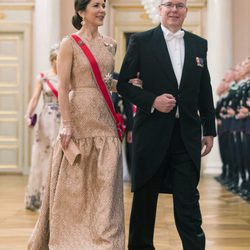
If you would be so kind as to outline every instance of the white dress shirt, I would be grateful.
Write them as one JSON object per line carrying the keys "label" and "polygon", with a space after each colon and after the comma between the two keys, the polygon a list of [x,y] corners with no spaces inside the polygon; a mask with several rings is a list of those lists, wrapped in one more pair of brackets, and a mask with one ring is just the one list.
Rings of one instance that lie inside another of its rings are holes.
{"label": "white dress shirt", "polygon": [[[180,30],[173,34],[172,32],[162,25],[161,26],[164,36],[168,50],[172,64],[175,75],[177,80],[178,86],[179,87],[181,80],[183,68],[185,52],[184,38],[183,37],[184,33],[185,32]],[[178,34],[179,37],[175,37],[175,33],[176,34],[178,33],[183,33],[180,38]],[[177,106],[176,118],[180,117],[179,116],[179,111]]]}
{"label": "white dress shirt", "polygon": [[[174,34],[165,27],[162,24],[161,26],[164,36],[168,50],[172,64],[174,71],[178,84],[179,86],[181,79],[184,61],[185,49],[183,36],[182,38],[173,37],[169,39],[169,36],[174,35]],[[180,30],[175,33],[175,34],[179,32],[180,32]]]}

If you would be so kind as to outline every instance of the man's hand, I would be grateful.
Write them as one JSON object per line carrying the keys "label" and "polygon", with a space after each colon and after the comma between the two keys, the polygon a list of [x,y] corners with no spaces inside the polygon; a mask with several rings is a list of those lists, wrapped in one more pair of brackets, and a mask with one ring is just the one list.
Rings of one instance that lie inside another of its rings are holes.
{"label": "man's hand", "polygon": [[231,117],[235,115],[235,111],[230,107],[228,108],[227,109],[227,114]]}
{"label": "man's hand", "polygon": [[248,117],[249,113],[249,112],[248,108],[244,107],[242,107],[237,111],[239,112],[236,116],[237,119],[243,119],[247,117]]}
{"label": "man's hand", "polygon": [[246,102],[247,106],[250,107],[250,98],[248,98]]}
{"label": "man's hand", "polygon": [[[202,157],[208,154],[208,152],[209,154],[213,146],[213,140],[214,140],[213,136],[204,136],[202,139],[202,149],[203,153],[201,154],[201,158]],[[205,149],[203,148],[205,147]],[[203,150],[204,149],[204,152]]]}
{"label": "man's hand", "polygon": [[170,94],[169,94],[166,93],[159,96],[154,100],[153,107],[154,108],[159,111],[165,113],[169,113],[176,105],[176,101],[174,97]]}

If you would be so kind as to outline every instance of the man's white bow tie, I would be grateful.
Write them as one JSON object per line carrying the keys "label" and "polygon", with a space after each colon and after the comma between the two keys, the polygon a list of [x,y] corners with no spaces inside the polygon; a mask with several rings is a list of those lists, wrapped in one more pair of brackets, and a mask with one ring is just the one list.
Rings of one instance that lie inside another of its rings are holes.
{"label": "man's white bow tie", "polygon": [[180,30],[175,33],[169,32],[166,37],[167,42],[168,41],[174,38],[181,39],[179,38],[183,38],[184,34],[184,31],[182,30]]}

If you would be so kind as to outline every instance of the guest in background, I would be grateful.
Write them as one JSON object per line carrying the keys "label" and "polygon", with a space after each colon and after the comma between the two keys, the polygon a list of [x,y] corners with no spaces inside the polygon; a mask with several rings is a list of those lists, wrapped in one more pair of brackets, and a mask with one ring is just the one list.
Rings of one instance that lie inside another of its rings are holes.
{"label": "guest in background", "polygon": [[245,200],[250,200],[250,181],[249,177],[250,169],[249,147],[250,143],[250,124],[249,119],[250,101],[250,58],[248,57],[234,68],[229,70],[224,77],[225,81],[221,82],[217,90],[217,93],[220,97],[217,104],[216,113],[218,127],[219,141],[219,145],[221,157],[223,163],[221,176],[214,177],[230,191],[241,196]]}
{"label": "guest in background", "polygon": [[[57,58],[59,47],[58,43],[50,49],[50,60],[51,66],[49,70],[39,74],[34,92],[29,102],[25,116],[26,124],[32,129],[34,125],[34,139],[32,147],[31,162],[31,166],[25,198],[26,209],[34,211],[40,208],[42,200],[45,183],[47,175],[51,152],[52,152],[52,146],[58,134],[60,122],[60,112],[59,110],[57,92],[58,88],[57,65]],[[35,115],[34,113],[38,103],[41,93],[43,98],[43,106],[37,122],[35,125]]]}

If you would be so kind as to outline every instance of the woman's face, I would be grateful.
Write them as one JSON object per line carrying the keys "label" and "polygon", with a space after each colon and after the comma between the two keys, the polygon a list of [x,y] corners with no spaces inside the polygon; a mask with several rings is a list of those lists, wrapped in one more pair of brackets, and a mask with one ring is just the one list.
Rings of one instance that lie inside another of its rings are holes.
{"label": "woman's face", "polygon": [[95,26],[99,26],[103,25],[104,18],[106,14],[105,9],[105,4],[104,0],[91,0],[87,6],[86,10],[79,13],[80,15],[81,16],[82,16],[85,23],[88,24]]}

